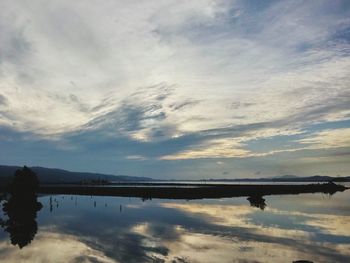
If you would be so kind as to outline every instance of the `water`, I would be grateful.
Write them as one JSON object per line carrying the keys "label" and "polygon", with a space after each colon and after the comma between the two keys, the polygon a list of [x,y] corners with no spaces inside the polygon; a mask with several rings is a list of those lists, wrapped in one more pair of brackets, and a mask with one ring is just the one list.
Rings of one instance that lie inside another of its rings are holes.
{"label": "water", "polygon": [[[158,199],[143,201],[137,198],[100,197],[59,195],[55,196],[42,196],[37,199],[44,205],[36,214],[37,230],[33,224],[35,213],[31,214],[32,218],[26,218],[29,222],[26,229],[19,233],[15,227],[7,231],[0,230],[0,262],[7,262],[132,262],[218,262],[222,263],[229,262],[290,262],[303,259],[318,262],[350,262],[350,190],[330,196],[322,194],[308,194],[291,196],[271,196],[265,197],[267,205],[264,210],[251,206],[246,198],[211,199],[191,201],[180,200],[162,200]],[[24,246],[21,250],[17,245],[12,245],[9,231],[15,241],[21,240]],[[8,217],[1,213],[3,227]],[[19,215],[11,215],[16,219]]]}
{"label": "water", "polygon": [[172,184],[175,185],[181,184],[186,185],[204,185],[202,186],[211,185],[248,185],[246,184],[253,185],[273,185],[271,184],[278,185],[301,185],[310,184],[321,183],[325,183],[324,181],[320,182],[314,182],[316,181],[310,182],[279,182],[265,181],[267,182],[259,181],[255,182],[245,181],[132,181],[132,183],[128,184],[127,182],[123,181],[114,181],[112,185],[109,185],[113,187],[115,184],[128,186],[128,185],[132,184],[133,185],[135,184],[148,185],[154,186],[159,185],[159,186]]}

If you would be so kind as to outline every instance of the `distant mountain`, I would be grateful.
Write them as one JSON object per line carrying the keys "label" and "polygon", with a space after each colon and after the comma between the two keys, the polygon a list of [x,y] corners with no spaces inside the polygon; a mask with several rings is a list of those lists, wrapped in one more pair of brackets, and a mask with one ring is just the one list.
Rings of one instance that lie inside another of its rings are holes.
{"label": "distant mountain", "polygon": [[344,177],[340,177],[324,176],[317,175],[313,176],[304,177],[292,176],[285,176],[272,178],[271,180],[277,182],[319,182],[338,181],[350,181],[350,176]]}
{"label": "distant mountain", "polygon": [[[83,180],[95,180],[102,179],[110,181],[146,181],[153,180],[152,178],[121,175],[114,175],[94,173],[84,172],[73,172],[65,170],[59,169],[48,168],[40,167],[30,167],[38,176],[41,183],[74,183],[79,182]],[[10,166],[0,165],[0,181],[9,181],[12,177],[17,169],[22,168],[18,166]]]}
{"label": "distant mountain", "polygon": [[331,181],[338,182],[350,182],[350,176],[341,177],[323,176],[318,175],[305,177],[301,177],[293,175],[285,175],[281,176],[264,178],[252,178],[230,179],[208,179],[203,181],[234,182],[327,182]]}
{"label": "distant mountain", "polygon": [[298,176],[294,175],[284,175],[280,176],[273,177],[270,179],[287,179],[298,178]]}

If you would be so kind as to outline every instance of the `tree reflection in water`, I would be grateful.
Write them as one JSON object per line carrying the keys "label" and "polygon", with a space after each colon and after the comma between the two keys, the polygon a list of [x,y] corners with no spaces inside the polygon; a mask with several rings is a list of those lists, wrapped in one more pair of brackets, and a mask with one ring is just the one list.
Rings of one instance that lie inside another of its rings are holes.
{"label": "tree reflection in water", "polygon": [[251,206],[254,207],[261,208],[259,209],[264,210],[267,205],[265,201],[267,201],[261,196],[251,196],[246,199],[249,201]]}
{"label": "tree reflection in water", "polygon": [[15,176],[10,189],[10,198],[3,203],[3,212],[8,216],[8,220],[1,220],[1,225],[10,235],[11,243],[14,245],[18,245],[20,249],[27,245],[33,240],[38,228],[36,220],[37,212],[42,208],[42,204],[37,201],[36,192],[38,188],[39,182],[35,173],[25,166],[23,169],[16,171]]}

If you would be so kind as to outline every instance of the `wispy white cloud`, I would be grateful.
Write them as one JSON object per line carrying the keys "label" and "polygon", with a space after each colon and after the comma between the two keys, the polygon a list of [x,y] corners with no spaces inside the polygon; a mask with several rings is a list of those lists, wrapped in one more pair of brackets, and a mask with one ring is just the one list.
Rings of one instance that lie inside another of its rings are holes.
{"label": "wispy white cloud", "polygon": [[350,128],[342,128],[340,129],[326,130],[318,132],[300,140],[298,141],[301,143],[308,146],[306,147],[309,149],[322,149],[337,148],[341,148],[350,147]]}

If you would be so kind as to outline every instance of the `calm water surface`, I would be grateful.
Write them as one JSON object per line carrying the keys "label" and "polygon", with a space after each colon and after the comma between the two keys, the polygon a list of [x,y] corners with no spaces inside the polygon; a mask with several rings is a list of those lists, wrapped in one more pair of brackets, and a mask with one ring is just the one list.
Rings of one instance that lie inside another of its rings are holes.
{"label": "calm water surface", "polygon": [[[43,204],[41,210],[24,216],[28,223],[26,228],[19,231],[5,213],[1,213],[0,256],[0,262],[93,262],[179,262],[238,262],[242,263],[253,262],[290,262],[303,259],[318,262],[350,262],[350,190],[330,196],[321,194],[310,194],[290,196],[271,196],[265,197],[267,205],[264,210],[251,206],[247,198],[235,198],[189,201],[159,200],[159,199],[143,201],[137,198],[100,197],[59,195],[38,197],[38,201]],[[12,219],[24,215],[12,215]]]}

